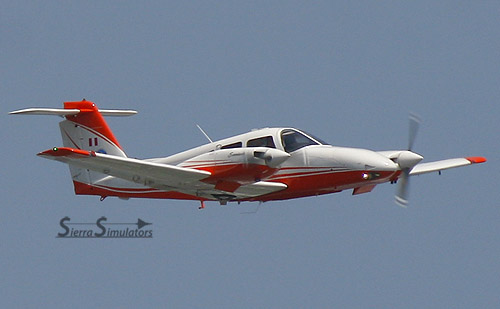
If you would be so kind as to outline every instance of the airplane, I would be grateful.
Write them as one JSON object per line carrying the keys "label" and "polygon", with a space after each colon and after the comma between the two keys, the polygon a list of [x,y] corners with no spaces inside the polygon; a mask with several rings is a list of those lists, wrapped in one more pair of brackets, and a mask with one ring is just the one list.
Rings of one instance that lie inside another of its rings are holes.
{"label": "airplane", "polygon": [[423,157],[411,150],[421,121],[416,115],[410,115],[409,143],[407,149],[383,151],[333,146],[305,131],[289,127],[262,128],[213,142],[200,127],[200,131],[210,140],[207,144],[166,157],[146,159],[135,159],[127,156],[103,116],[129,116],[138,113],[133,110],[99,109],[93,102],[83,99],[82,101],[64,102],[64,108],[30,108],[9,112],[16,115],[57,115],[66,118],[59,123],[63,145],[40,152],[38,156],[68,164],[76,195],[99,195],[102,202],[106,197],[174,199],[200,201],[200,209],[205,208],[205,201],[217,201],[222,205],[232,202],[285,200],[334,193],[349,190],[355,195],[371,192],[377,185],[388,182],[398,184],[395,197],[396,204],[404,207],[408,205],[409,177],[469,165],[487,162],[485,157],[465,157],[422,163]]}

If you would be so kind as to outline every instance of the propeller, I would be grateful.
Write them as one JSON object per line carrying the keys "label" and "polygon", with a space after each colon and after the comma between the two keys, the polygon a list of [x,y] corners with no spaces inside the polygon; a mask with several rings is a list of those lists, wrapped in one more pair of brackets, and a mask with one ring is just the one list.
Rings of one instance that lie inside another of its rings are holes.
{"label": "propeller", "polygon": [[402,172],[399,178],[398,183],[399,183],[395,197],[395,202],[400,206],[405,207],[408,205],[409,187],[409,182],[410,172],[414,166],[418,164],[423,158],[422,156],[416,153],[412,152],[413,147],[421,120],[418,116],[414,114],[410,114],[409,121],[409,136],[408,147],[407,151],[400,152],[396,160]]}
{"label": "propeller", "polygon": [[421,120],[419,116],[415,114],[411,113],[410,112],[409,121],[409,138],[408,151],[411,151],[412,148],[416,138],[419,126],[421,122]]}

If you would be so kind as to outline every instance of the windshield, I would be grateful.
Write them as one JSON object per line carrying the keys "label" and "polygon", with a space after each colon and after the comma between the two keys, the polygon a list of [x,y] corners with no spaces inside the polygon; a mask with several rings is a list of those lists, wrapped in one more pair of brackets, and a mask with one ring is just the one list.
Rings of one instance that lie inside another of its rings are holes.
{"label": "windshield", "polygon": [[316,136],[311,134],[308,132],[302,130],[302,132],[303,132],[314,139],[318,142],[323,145],[328,145],[330,144],[325,141],[321,139]]}
{"label": "windshield", "polygon": [[303,134],[297,131],[289,129],[284,129],[281,134],[282,143],[285,151],[289,153],[309,145],[320,145],[320,143],[324,143],[319,139],[319,143],[315,141]]}

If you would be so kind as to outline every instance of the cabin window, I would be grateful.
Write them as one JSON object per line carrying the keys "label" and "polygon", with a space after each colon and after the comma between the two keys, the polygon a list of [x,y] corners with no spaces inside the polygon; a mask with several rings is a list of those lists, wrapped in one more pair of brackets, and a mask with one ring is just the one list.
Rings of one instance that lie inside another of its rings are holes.
{"label": "cabin window", "polygon": [[288,129],[282,131],[281,135],[282,139],[282,143],[285,151],[289,153],[309,145],[319,145],[319,143],[313,140],[301,133],[294,130]]}
{"label": "cabin window", "polygon": [[273,140],[272,136],[265,136],[267,137],[262,137],[249,140],[247,143],[247,147],[261,147],[276,148]]}
{"label": "cabin window", "polygon": [[234,143],[222,146],[221,147],[220,149],[224,149],[241,148],[242,146],[242,142],[237,142],[235,143]]}

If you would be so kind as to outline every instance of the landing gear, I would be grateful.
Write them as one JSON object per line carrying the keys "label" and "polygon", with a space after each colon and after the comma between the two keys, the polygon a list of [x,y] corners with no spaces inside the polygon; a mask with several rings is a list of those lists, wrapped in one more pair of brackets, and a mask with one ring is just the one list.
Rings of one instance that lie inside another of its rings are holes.
{"label": "landing gear", "polygon": [[[228,199],[220,199],[218,200],[220,205],[222,206],[226,206],[230,200]],[[200,206],[197,208],[200,209],[200,210],[205,208],[205,204],[203,200],[200,200]],[[240,204],[240,201],[238,201],[238,204]]]}

